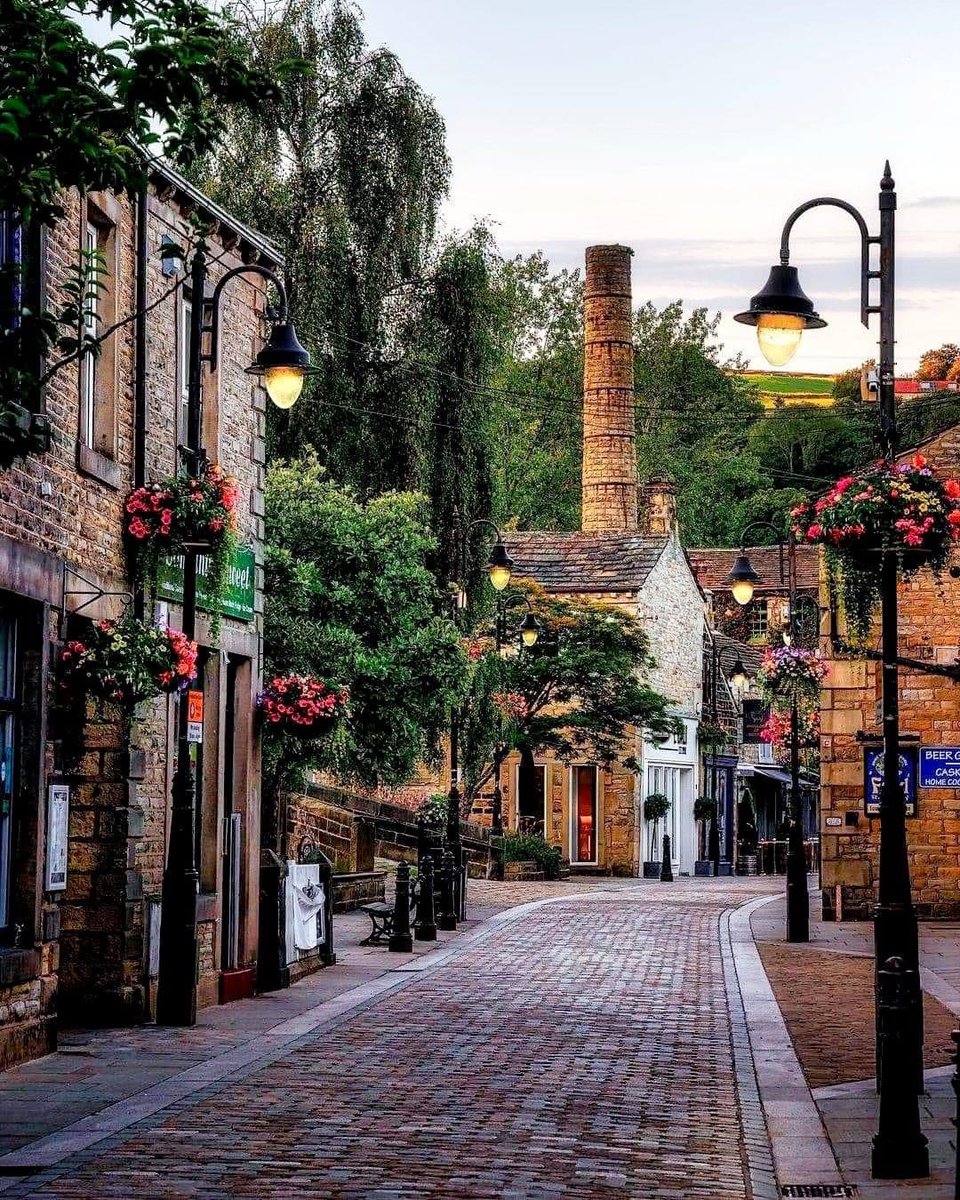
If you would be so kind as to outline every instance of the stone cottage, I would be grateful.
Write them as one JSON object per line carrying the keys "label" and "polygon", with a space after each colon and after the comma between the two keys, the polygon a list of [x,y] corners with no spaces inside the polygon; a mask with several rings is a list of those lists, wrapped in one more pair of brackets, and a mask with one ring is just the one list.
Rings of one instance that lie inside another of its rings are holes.
{"label": "stone cottage", "polygon": [[[692,874],[697,845],[693,809],[697,788],[697,727],[701,713],[704,601],[678,537],[675,489],[668,480],[650,480],[641,492],[637,476],[630,269],[632,252],[624,246],[593,246],[586,251],[582,501],[581,531],[568,533],[516,532],[505,535],[516,577],[532,578],[549,593],[611,603],[642,619],[656,664],[650,684],[669,697],[683,725],[683,735],[658,746],[645,740],[642,730],[632,731],[626,752],[642,762],[640,773],[588,762],[567,764],[545,758],[537,761],[538,794],[543,796],[542,826],[547,840],[562,847],[574,870],[637,875],[651,852],[653,832],[642,819],[643,796],[658,791],[672,800],[666,830],[671,833],[675,870]],[[504,774],[505,824],[517,828],[517,759],[508,759]]]}
{"label": "stone cottage", "polygon": [[[87,355],[52,374],[42,402],[53,435],[49,451],[17,458],[0,476],[0,1068],[53,1048],[58,1017],[101,1022],[139,1021],[150,1016],[157,983],[161,880],[165,858],[178,703],[172,696],[139,706],[129,731],[107,710],[88,709],[78,753],[65,753],[63,712],[57,701],[56,672],[61,641],[135,602],[120,535],[128,490],[178,470],[178,446],[185,442],[187,339],[193,297],[182,264],[160,255],[165,242],[188,249],[197,219],[206,233],[211,262],[210,287],[229,269],[248,262],[279,266],[277,250],[212,203],[174,171],[153,162],[148,186],[138,195],[68,194],[64,219],[51,231],[24,229],[2,241],[6,263],[22,280],[24,294],[44,288],[53,307],[81,250],[96,251],[103,263],[102,286],[89,320],[97,333],[119,325],[97,358]],[[194,688],[204,695],[201,741],[194,746],[197,801],[195,832],[199,875],[199,1004],[251,992],[258,952],[259,826],[259,751],[254,719],[262,646],[261,554],[265,392],[244,370],[261,344],[266,296],[264,280],[246,275],[233,280],[225,292],[219,370],[205,379],[202,441],[210,456],[238,480],[240,550],[231,565],[231,591],[218,640],[213,637],[208,612],[199,613],[200,673]],[[175,561],[170,563],[153,616],[178,626],[182,599]]]}

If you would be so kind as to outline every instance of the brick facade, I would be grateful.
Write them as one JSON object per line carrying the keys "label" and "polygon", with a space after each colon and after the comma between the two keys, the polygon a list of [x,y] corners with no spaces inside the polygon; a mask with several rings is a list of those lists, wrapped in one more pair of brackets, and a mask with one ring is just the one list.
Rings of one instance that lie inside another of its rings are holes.
{"label": "brick facade", "polygon": [[[11,888],[11,919],[0,933],[0,1066],[51,1048],[57,1015],[105,1021],[139,1020],[149,1015],[156,980],[151,978],[150,914],[159,902],[172,776],[176,703],[169,697],[139,707],[128,727],[115,709],[91,704],[83,715],[58,706],[54,674],[60,639],[88,620],[117,616],[131,596],[121,538],[123,499],[136,483],[175,472],[182,433],[181,383],[184,360],[182,305],[184,271],[169,275],[159,254],[163,240],[189,247],[191,213],[202,217],[212,262],[209,283],[245,261],[279,262],[268,245],[205,201],[172,171],[155,170],[145,198],[104,193],[66,196],[66,217],[46,235],[42,265],[49,306],[56,308],[85,230],[92,229],[106,261],[100,328],[134,315],[139,284],[150,310],[138,341],[138,324],[131,319],[104,343],[91,392],[85,391],[84,365],[69,364],[51,376],[44,398],[54,437],[49,453],[18,460],[0,475],[0,615],[17,622],[20,693],[10,825],[16,866]],[[199,818],[201,1003],[217,1002],[221,969],[256,962],[259,849],[259,751],[253,720],[261,657],[262,583],[258,565],[254,620],[225,619],[217,645],[204,612],[198,615],[205,699]],[[226,288],[222,313],[220,371],[205,382],[203,440],[210,456],[237,477],[240,491],[239,538],[262,561],[264,393],[243,371],[261,343],[264,281],[245,275]],[[242,822],[239,961],[232,965],[224,943],[222,824],[230,809]],[[44,891],[47,793],[51,783],[71,788],[66,892]],[[179,625],[179,604],[161,599],[153,615]],[[137,424],[139,398],[146,418]]]}
{"label": "brick facade", "polygon": [[[880,742],[881,677],[878,662],[832,657],[830,603],[825,575],[821,595],[825,611],[822,647],[831,667],[822,693],[822,733],[821,737],[823,892],[824,913],[830,917],[867,918],[877,898],[880,820],[864,814],[864,746]],[[906,822],[913,900],[921,916],[960,919],[960,790],[918,788],[918,814]],[[953,666],[960,660],[960,582],[947,573],[938,581],[925,569],[911,579],[902,581],[899,590],[899,651],[908,658]],[[900,731],[905,745],[960,746],[960,685],[955,680],[900,668]],[[960,475],[960,427],[954,427],[926,443],[922,448],[932,467],[945,477]],[[879,631],[870,644],[879,645]]]}

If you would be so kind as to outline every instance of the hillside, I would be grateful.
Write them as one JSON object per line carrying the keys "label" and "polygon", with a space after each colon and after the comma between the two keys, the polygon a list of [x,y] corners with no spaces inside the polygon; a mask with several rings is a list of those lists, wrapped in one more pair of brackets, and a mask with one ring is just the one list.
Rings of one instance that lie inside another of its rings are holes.
{"label": "hillside", "polygon": [[833,405],[832,391],[835,377],[831,374],[797,373],[747,370],[740,373],[742,377],[757,385],[765,406],[772,407],[779,403],[798,404]]}

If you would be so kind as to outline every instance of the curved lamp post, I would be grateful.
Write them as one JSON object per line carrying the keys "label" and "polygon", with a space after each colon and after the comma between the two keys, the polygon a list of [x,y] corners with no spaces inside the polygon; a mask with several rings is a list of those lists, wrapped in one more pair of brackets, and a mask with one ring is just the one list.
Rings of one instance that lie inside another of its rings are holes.
{"label": "curved lamp post", "polygon": [[[157,996],[157,1023],[172,1025],[193,1025],[196,1021],[197,991],[197,902],[199,887],[195,839],[196,788],[188,734],[188,707],[184,697],[179,706],[176,765],[171,792],[171,821],[167,856],[162,885],[162,915],[160,941],[160,967]],[[241,274],[256,274],[272,283],[280,296],[280,318],[272,328],[269,340],[247,372],[261,376],[270,399],[281,409],[289,409],[298,398],[306,376],[314,372],[307,352],[300,344],[289,321],[286,289],[274,272],[258,264],[243,265],[226,272],[217,282],[210,300],[205,300],[208,258],[202,243],[192,259],[190,276],[193,298],[190,321],[186,445],[178,448],[191,471],[200,471],[207,460],[201,442],[203,362],[215,373],[219,362],[220,306],[225,284]],[[182,631],[191,641],[195,639],[197,598],[197,559],[206,547],[197,545],[185,547]],[[210,335],[209,352],[203,353],[203,335]]]}
{"label": "curved lamp post", "polygon": [[[919,986],[918,927],[912,901],[906,838],[904,793],[899,780],[899,711],[897,599],[898,567],[896,551],[888,548],[881,553],[881,586],[883,774],[880,809],[879,901],[875,913],[875,941],[880,1121],[873,1147],[872,1172],[877,1178],[909,1178],[929,1175],[927,1141],[920,1130],[917,1092],[923,1089],[922,1028],[922,993]],[[880,318],[878,389],[881,444],[885,461],[895,460],[898,438],[894,380],[895,255],[896,187],[887,161],[879,186],[879,235],[871,235],[863,215],[850,203],[833,197],[817,197],[796,208],[782,230],[779,265],[772,268],[765,286],[751,300],[748,310],[736,315],[736,321],[756,326],[761,349],[774,366],[789,361],[805,331],[826,325],[800,287],[796,269],[789,264],[789,237],[796,220],[812,207],[827,206],[841,209],[851,215],[860,233],[861,257],[860,317],[866,327],[874,314]],[[878,304],[871,303],[871,281],[878,280]],[[878,267],[871,267],[871,247],[879,247]],[[879,1049],[889,1045],[889,1064]],[[881,985],[889,984],[889,995],[881,996]]]}
{"label": "curved lamp post", "polygon": [[[469,523],[460,541],[460,550],[464,553],[472,530],[483,525],[492,531],[495,539],[489,554],[486,567],[489,582],[496,593],[497,605],[495,628],[495,645],[498,655],[502,652],[505,635],[504,594],[510,583],[514,564],[507,550],[501,531],[495,523],[485,518],[478,518]],[[494,757],[495,781],[492,810],[491,831],[497,843],[493,856],[492,871],[493,879],[503,879],[503,865],[501,840],[503,836],[502,762],[504,757],[501,733],[498,739]],[[456,842],[455,851],[459,855],[460,796],[457,778],[458,772],[458,713],[455,706],[451,716],[451,783],[448,808],[448,841]],[[527,611],[521,623],[519,632],[523,645],[532,649],[540,636],[540,627],[528,598],[523,596]],[[457,607],[465,607],[466,599],[462,585],[455,588]]]}
{"label": "curved lamp post", "polygon": [[[733,645],[718,647],[714,639],[711,645],[712,654],[711,665],[711,720],[715,733],[719,728],[718,698],[719,680],[725,654],[735,654],[736,658],[727,677],[728,681],[739,689],[746,687],[749,679],[739,652]],[[711,753],[710,797],[712,806],[712,813],[708,838],[708,856],[713,866],[713,873],[716,878],[720,873],[720,845],[718,811],[718,793],[717,746],[714,742]]]}
{"label": "curved lamp post", "polygon": [[[809,902],[804,844],[799,769],[799,714],[795,697],[791,704],[791,773],[786,882],[786,939],[791,942],[809,942]],[[780,530],[772,523],[759,521],[750,524],[743,532],[741,548],[728,578],[735,601],[744,606],[750,602],[760,578],[753,568],[745,551],[750,531],[763,529],[776,535],[779,553],[779,584],[788,590],[789,619],[783,638],[788,646],[795,637],[797,616],[796,585],[796,542],[791,530],[785,540]]]}

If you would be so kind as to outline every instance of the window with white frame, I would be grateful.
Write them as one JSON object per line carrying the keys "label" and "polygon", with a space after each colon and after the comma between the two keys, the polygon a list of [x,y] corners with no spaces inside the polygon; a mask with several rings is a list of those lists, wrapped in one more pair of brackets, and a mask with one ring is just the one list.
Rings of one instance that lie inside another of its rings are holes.
{"label": "window with white frame", "polygon": [[750,607],[750,641],[765,641],[768,634],[769,623],[767,603],[766,599],[754,599]]}

